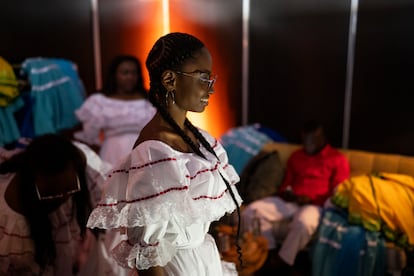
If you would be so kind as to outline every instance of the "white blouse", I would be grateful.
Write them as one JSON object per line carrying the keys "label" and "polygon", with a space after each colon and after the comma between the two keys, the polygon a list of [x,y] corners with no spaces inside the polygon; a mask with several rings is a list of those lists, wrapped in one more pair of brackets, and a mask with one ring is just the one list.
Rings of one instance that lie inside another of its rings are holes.
{"label": "white blouse", "polygon": [[[156,109],[147,99],[127,100],[114,99],[99,93],[94,94],[87,98],[81,107],[74,112],[83,125],[83,130],[75,133],[76,138],[89,144],[93,144],[101,146],[100,156],[106,161],[114,165],[121,159],[130,152],[143,127],[149,122],[156,113]],[[103,141],[101,136],[103,132]]]}

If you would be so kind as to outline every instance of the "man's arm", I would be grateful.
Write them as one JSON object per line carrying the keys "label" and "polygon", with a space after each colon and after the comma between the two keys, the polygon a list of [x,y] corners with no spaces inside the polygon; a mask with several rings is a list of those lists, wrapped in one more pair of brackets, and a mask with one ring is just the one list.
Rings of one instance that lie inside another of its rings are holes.
{"label": "man's arm", "polygon": [[331,179],[330,188],[332,194],[334,190],[334,189],[342,182],[350,177],[350,167],[349,162],[346,157],[341,154],[342,155],[338,157],[338,159],[336,163],[336,167],[333,173],[333,175]]}
{"label": "man's arm", "polygon": [[291,202],[296,200],[296,196],[295,195],[291,189],[291,186],[294,180],[294,171],[292,162],[292,158],[291,156],[288,160],[285,172],[284,178],[282,184],[279,188],[277,195],[286,201]]}
{"label": "man's arm", "polygon": [[280,194],[284,192],[288,187],[292,185],[294,176],[292,162],[292,158],[290,157],[287,162],[283,181],[278,190],[278,194]]}

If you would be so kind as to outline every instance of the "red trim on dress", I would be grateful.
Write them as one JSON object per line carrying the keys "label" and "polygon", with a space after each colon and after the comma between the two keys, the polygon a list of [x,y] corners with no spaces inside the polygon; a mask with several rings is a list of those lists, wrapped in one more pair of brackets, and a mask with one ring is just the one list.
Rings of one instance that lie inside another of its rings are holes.
{"label": "red trim on dress", "polygon": [[163,162],[170,161],[177,161],[177,159],[175,158],[166,158],[147,163],[144,164],[140,166],[136,166],[130,167],[130,168],[126,170],[124,169],[120,169],[112,171],[108,176],[108,178],[112,177],[115,173],[129,173],[129,171],[137,169],[141,169],[141,168],[156,164]]}
{"label": "red trim on dress", "polygon": [[186,190],[190,187],[186,186],[182,186],[184,187],[173,187],[163,191],[156,194],[154,194],[144,197],[131,200],[124,200],[118,201],[114,203],[101,203],[97,205],[99,206],[103,206],[107,207],[111,206],[115,206],[121,203],[132,203],[136,202],[150,199],[167,193],[171,191],[178,190]]}
{"label": "red trim on dress", "polygon": [[222,197],[223,197],[223,196],[227,191],[229,189],[224,190],[220,195],[214,197],[210,196],[203,195],[195,198],[193,198],[193,200],[206,199],[218,199]]}
{"label": "red trim on dress", "polygon": [[5,227],[0,227],[0,229],[3,229],[3,234],[8,236],[15,237],[23,239],[31,239],[31,236],[30,235],[26,236],[21,235],[13,233],[10,233],[5,231]]}
{"label": "red trim on dress", "polygon": [[18,253],[14,253],[10,252],[9,254],[4,255],[0,254],[1,259],[2,258],[6,258],[12,256],[16,256],[31,255],[32,257],[33,253],[32,251],[26,251],[24,252]]}
{"label": "red trim on dress", "polygon": [[[96,206],[103,207],[112,207],[122,203],[127,203],[125,204],[133,203],[150,199],[167,193],[173,191],[177,191],[188,190],[190,186],[184,186],[182,187],[173,187],[155,194],[149,195],[144,197],[138,198],[131,200],[122,200],[112,203],[100,203]],[[134,166],[127,169],[122,169],[111,171],[113,172],[107,176],[112,177],[116,173],[128,173],[132,170],[139,169],[152,165],[164,162],[171,161],[177,161],[177,159],[172,157],[170,158],[166,158],[144,164],[140,166]],[[195,179],[199,175],[206,172],[212,172],[218,169],[220,162],[219,160],[214,167],[209,169],[204,169],[196,172],[193,176],[187,174],[185,177],[191,180]],[[202,195],[192,199],[194,200],[205,199],[218,199],[222,197],[226,193],[227,189],[217,196],[212,196]],[[229,164],[223,165],[223,170],[227,168]],[[215,140],[215,145],[214,143],[213,148],[218,145],[217,140]]]}

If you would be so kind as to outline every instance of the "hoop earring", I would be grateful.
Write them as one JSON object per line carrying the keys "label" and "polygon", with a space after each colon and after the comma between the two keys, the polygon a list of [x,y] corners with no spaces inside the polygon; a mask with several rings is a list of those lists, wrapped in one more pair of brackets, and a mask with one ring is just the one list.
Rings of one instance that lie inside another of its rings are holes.
{"label": "hoop earring", "polygon": [[174,90],[171,90],[166,92],[166,96],[165,99],[166,103],[165,103],[168,108],[169,103],[168,102],[168,100],[169,94],[171,93],[172,104],[175,104],[175,95]]}
{"label": "hoop earring", "polygon": [[172,103],[174,106],[175,102],[175,90],[171,90],[170,92],[171,92]]}

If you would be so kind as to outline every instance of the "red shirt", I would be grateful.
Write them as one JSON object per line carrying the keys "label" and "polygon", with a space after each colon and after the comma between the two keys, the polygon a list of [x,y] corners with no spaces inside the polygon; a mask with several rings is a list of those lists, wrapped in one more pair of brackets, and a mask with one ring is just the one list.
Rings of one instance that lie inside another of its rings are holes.
{"label": "red shirt", "polygon": [[309,155],[302,149],[293,152],[288,161],[287,164],[284,180],[279,190],[281,192],[285,191],[289,186],[296,195],[301,196],[301,195],[311,197],[313,204],[319,205],[323,205],[327,198],[331,196],[335,187],[350,176],[350,169],[348,161],[344,155],[329,145],[326,145],[320,152],[315,155]]}

